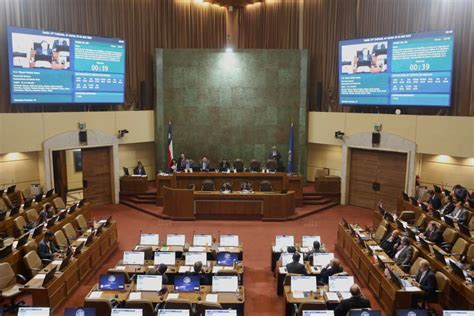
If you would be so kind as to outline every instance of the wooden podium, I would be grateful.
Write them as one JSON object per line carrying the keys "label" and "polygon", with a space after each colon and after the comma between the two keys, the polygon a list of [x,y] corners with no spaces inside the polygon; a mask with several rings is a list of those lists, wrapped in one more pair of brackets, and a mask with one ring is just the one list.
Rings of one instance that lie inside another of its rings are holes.
{"label": "wooden podium", "polygon": [[120,192],[126,194],[139,194],[146,193],[148,190],[148,183],[147,176],[122,176],[120,179]]}

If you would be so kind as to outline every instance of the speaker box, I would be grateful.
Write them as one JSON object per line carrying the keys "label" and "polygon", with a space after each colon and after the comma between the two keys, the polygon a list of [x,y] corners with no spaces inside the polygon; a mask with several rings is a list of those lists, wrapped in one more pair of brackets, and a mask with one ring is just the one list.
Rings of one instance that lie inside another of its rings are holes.
{"label": "speaker box", "polygon": [[380,143],[381,138],[381,134],[377,132],[373,132],[372,135],[372,145],[374,146],[378,146]]}
{"label": "speaker box", "polygon": [[147,88],[146,81],[142,81],[140,82],[139,93],[139,105],[140,109],[144,109],[146,105],[147,101]]}
{"label": "speaker box", "polygon": [[79,141],[81,144],[86,143],[87,143],[87,131],[79,131]]}

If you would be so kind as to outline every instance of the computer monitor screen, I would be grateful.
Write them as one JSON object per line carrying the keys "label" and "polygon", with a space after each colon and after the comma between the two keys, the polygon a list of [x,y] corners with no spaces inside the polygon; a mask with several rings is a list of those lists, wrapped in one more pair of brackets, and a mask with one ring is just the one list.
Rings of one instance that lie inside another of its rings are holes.
{"label": "computer monitor screen", "polygon": [[193,237],[193,245],[196,246],[211,246],[212,244],[212,235],[208,234],[195,234]]}
{"label": "computer monitor screen", "polygon": [[[281,260],[282,266],[285,266],[290,263],[293,262],[293,257],[294,253],[287,253],[285,252],[281,254]],[[304,262],[303,255],[300,255],[299,263],[304,264]]]}
{"label": "computer monitor screen", "polygon": [[329,264],[332,259],[334,259],[334,253],[316,253],[314,254],[313,255],[313,265],[316,266],[325,266]]}
{"label": "computer monitor screen", "polygon": [[354,106],[363,105],[367,106],[442,107],[449,107],[451,103],[451,93],[454,47],[454,35],[452,30],[448,31],[391,35],[372,38],[345,40],[339,42],[339,104]]}
{"label": "computer monitor screen", "polygon": [[57,103],[61,104],[74,103],[123,103],[125,88],[125,61],[126,46],[123,40],[115,38],[107,38],[67,33],[47,30],[12,27],[7,27],[11,104],[38,104]]}
{"label": "computer monitor screen", "polygon": [[305,312],[304,310],[302,316],[334,316],[334,311],[332,310],[322,310],[310,311],[306,310]]}
{"label": "computer monitor screen", "polygon": [[162,309],[158,310],[158,316],[190,316],[190,314],[189,310],[177,310],[171,309],[163,310],[165,309]]}
{"label": "computer monitor screen", "polygon": [[417,309],[413,310],[397,310],[396,312],[396,316],[428,316],[428,314],[427,310],[424,310]]}
{"label": "computer monitor screen", "polygon": [[176,263],[176,253],[174,252],[155,252],[154,255],[154,265],[164,264],[169,265],[175,265]]}
{"label": "computer monitor screen", "polygon": [[381,316],[381,311],[379,310],[357,310],[355,311],[351,311],[349,312],[349,316]]}
{"label": "computer monitor screen", "polygon": [[443,312],[443,316],[473,316],[474,312],[471,310],[444,310]]}
{"label": "computer monitor screen", "polygon": [[237,316],[237,311],[235,310],[206,310],[205,315],[206,316]]}
{"label": "computer monitor screen", "polygon": [[111,316],[143,316],[143,310],[141,309],[136,309],[118,308],[113,308],[111,312]]}
{"label": "computer monitor screen", "polygon": [[291,276],[291,292],[316,292],[317,286],[317,278],[314,276]]}
{"label": "computer monitor screen", "polygon": [[350,287],[354,284],[354,277],[352,276],[336,276],[332,275],[334,276],[329,276],[329,280],[328,283],[329,287],[329,291],[338,292],[348,292],[350,291]]}
{"label": "computer monitor screen", "polygon": [[238,277],[236,276],[213,276],[212,281],[212,292],[218,293],[219,292],[236,292],[238,289]]}
{"label": "computer monitor screen", "polygon": [[199,261],[204,265],[207,265],[207,253],[205,252],[187,252],[185,255],[185,265],[186,265],[190,266]]}
{"label": "computer monitor screen", "polygon": [[275,246],[280,249],[285,249],[285,250],[290,246],[294,246],[294,236],[282,235],[277,235],[275,238]]}
{"label": "computer monitor screen", "polygon": [[20,307],[18,311],[18,316],[49,316],[50,314],[50,308],[36,307]]}
{"label": "computer monitor screen", "polygon": [[238,247],[239,245],[239,237],[238,235],[226,234],[224,235],[220,235],[220,246],[223,247]]}
{"label": "computer monitor screen", "polygon": [[136,283],[136,290],[139,291],[160,291],[162,288],[162,276],[160,275],[142,275],[138,274],[137,276]]}
{"label": "computer monitor screen", "polygon": [[167,246],[184,246],[185,244],[185,235],[183,234],[168,234],[167,237]]}
{"label": "computer monitor screen", "polygon": [[174,281],[175,291],[182,292],[188,292],[199,291],[200,287],[200,280],[198,275],[177,275]]}
{"label": "computer monitor screen", "polygon": [[144,265],[145,257],[145,252],[139,251],[125,251],[123,255],[123,264],[126,265]]}
{"label": "computer monitor screen", "polygon": [[236,261],[238,261],[238,255],[237,253],[223,252],[219,252],[217,255],[217,264],[221,266],[233,266]]}
{"label": "computer monitor screen", "polygon": [[94,308],[66,308],[65,311],[64,316],[96,316],[96,309]]}
{"label": "computer monitor screen", "polygon": [[159,245],[159,234],[150,234],[142,233],[140,236],[140,245],[148,245],[155,246]]}
{"label": "computer monitor screen", "polygon": [[125,276],[122,274],[104,274],[100,276],[99,281],[99,290],[123,290],[125,287]]}
{"label": "computer monitor screen", "polygon": [[304,235],[306,236],[302,236],[302,245],[303,247],[312,249],[313,247],[313,242],[316,241],[321,242],[321,240],[320,236],[316,236]]}

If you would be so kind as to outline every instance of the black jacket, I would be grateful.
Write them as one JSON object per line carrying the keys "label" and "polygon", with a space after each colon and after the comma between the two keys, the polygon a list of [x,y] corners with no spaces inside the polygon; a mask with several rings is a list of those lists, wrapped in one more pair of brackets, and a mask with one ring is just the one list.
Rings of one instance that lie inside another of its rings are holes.
{"label": "black jacket", "polygon": [[426,274],[422,280],[420,280],[421,276],[422,276],[422,272],[418,272],[415,279],[420,285],[420,288],[425,292],[424,295],[424,300],[431,302],[435,301],[437,297],[436,293],[437,287],[437,281],[435,275],[435,274],[432,270],[428,270]]}
{"label": "black jacket", "polygon": [[425,235],[426,239],[430,240],[429,241],[433,242],[438,245],[441,245],[444,241],[443,235],[441,231],[437,229],[434,231],[426,232]]}
{"label": "black jacket", "polygon": [[395,245],[400,243],[401,241],[400,237],[398,237],[390,241],[391,235],[389,235],[381,242],[380,246],[389,256],[393,256],[394,254],[394,249]]}
{"label": "black jacket", "polygon": [[338,306],[336,308],[334,312],[336,316],[346,316],[347,312],[352,309],[368,308],[372,308],[371,307],[370,301],[360,296],[354,296],[350,298],[342,300]]}
{"label": "black jacket", "polygon": [[44,239],[39,242],[38,247],[38,254],[41,259],[45,259],[52,260],[54,257],[54,253],[58,252],[58,248],[57,247],[53,241],[46,243]]}
{"label": "black jacket", "polygon": [[329,276],[331,276],[335,274],[343,272],[343,271],[342,267],[334,267],[330,266],[322,269],[318,278],[318,282],[325,284],[329,284],[328,283]]}
{"label": "black jacket", "polygon": [[299,274],[304,275],[307,273],[304,265],[298,262],[291,262],[286,265],[287,272],[293,274]]}

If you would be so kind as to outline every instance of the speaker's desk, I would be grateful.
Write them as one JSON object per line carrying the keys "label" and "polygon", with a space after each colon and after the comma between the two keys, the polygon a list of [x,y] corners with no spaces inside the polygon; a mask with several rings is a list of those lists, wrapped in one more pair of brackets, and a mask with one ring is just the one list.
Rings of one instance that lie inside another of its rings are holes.
{"label": "speaker's desk", "polygon": [[285,220],[295,213],[295,191],[290,191],[286,193],[274,192],[263,192],[243,193],[239,192],[225,193],[217,191],[206,192],[204,191],[195,191],[191,189],[176,189],[163,187],[163,213],[173,219],[190,220],[194,220],[198,218],[211,219],[250,219],[273,220]]}
{"label": "speaker's desk", "polygon": [[147,176],[135,176],[132,175],[128,176],[122,176],[120,179],[120,191],[121,193],[130,194],[137,194],[146,193],[148,189],[148,180]]}
{"label": "speaker's desk", "polygon": [[221,187],[224,182],[230,183],[235,191],[239,189],[242,182],[250,182],[254,190],[258,191],[260,187],[260,183],[265,180],[270,182],[274,191],[280,192],[281,190],[294,191],[295,204],[300,207],[303,202],[303,177],[300,175],[290,175],[280,172],[271,173],[253,172],[228,173],[226,172],[196,172],[190,173],[178,172],[178,173],[167,175],[156,175],[156,182],[157,194],[156,196],[158,205],[163,205],[163,199],[164,195],[163,190],[164,186],[175,189],[187,189],[191,186],[194,186],[196,190],[201,190],[203,180],[209,179],[214,181],[217,190]]}

